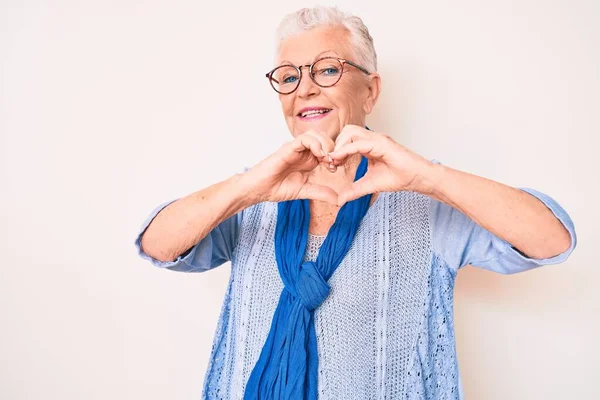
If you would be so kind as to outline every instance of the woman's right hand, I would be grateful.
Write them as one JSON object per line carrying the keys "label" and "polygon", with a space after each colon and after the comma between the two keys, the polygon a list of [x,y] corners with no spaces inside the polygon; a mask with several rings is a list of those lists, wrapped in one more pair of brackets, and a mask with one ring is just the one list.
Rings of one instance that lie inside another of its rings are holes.
{"label": "woman's right hand", "polygon": [[321,162],[326,169],[329,165],[327,154],[333,150],[335,145],[332,139],[322,134],[311,130],[299,135],[283,145],[275,152],[244,173],[244,177],[250,180],[260,201],[278,202],[299,199],[310,199],[324,201],[337,205],[338,195],[332,188],[308,182],[311,173]]}

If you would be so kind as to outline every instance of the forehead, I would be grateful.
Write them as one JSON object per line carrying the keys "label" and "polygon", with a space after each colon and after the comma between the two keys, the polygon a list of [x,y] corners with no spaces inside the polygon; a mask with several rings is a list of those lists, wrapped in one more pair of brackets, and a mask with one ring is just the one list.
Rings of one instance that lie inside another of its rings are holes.
{"label": "forehead", "polygon": [[280,64],[284,61],[299,65],[308,64],[315,60],[318,55],[336,55],[342,58],[349,58],[349,32],[343,28],[339,27],[335,27],[325,26],[306,31],[289,37],[282,42],[276,63]]}

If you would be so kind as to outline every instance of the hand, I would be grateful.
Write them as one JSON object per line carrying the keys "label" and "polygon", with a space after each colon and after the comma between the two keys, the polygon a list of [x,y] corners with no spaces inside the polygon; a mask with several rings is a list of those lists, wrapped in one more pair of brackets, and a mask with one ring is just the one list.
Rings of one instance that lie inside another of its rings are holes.
{"label": "hand", "polygon": [[328,154],[332,160],[332,164],[336,167],[344,163],[347,158],[356,154],[361,154],[368,158],[368,171],[362,178],[351,184],[342,192],[338,194],[338,205],[342,205],[347,202],[363,196],[370,193],[407,190],[426,193],[431,189],[427,187],[425,176],[431,168],[433,163],[394,141],[391,137],[385,134],[374,132],[355,125],[346,125],[342,130],[336,140],[334,151]]}
{"label": "hand", "polygon": [[323,201],[338,205],[338,194],[330,187],[308,182],[309,174],[323,162],[325,167],[330,166],[326,153],[333,150],[334,146],[332,139],[320,133],[311,130],[299,135],[293,140],[284,144],[274,153],[244,173],[251,181],[259,196],[259,201],[266,201],[277,202],[298,199],[310,199]]}

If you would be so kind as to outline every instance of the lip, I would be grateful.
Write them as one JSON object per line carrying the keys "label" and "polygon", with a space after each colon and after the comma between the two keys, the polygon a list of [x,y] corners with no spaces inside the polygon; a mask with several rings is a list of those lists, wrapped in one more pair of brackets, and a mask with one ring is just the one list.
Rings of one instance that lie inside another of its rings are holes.
{"label": "lip", "polygon": [[[296,116],[302,120],[313,120],[323,118],[329,114],[332,110],[332,109],[325,107],[305,107],[298,112]],[[313,111],[315,110],[329,110],[329,112],[312,116],[302,117],[301,114],[309,111]]]}

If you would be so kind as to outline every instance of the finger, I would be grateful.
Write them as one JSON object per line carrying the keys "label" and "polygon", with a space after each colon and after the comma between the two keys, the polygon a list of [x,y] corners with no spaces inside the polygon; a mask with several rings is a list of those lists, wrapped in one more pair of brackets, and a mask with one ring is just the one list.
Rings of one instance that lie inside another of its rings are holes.
{"label": "finger", "polygon": [[350,156],[356,154],[360,154],[365,156],[368,158],[383,158],[383,152],[375,141],[370,139],[361,140],[346,144],[340,148],[329,154],[335,165],[342,164],[345,159]]}
{"label": "finger", "polygon": [[356,125],[345,125],[344,127],[336,139],[335,144],[334,151],[338,149],[346,144],[351,143],[355,141],[363,139],[367,139],[372,134],[367,130]]}
{"label": "finger", "polygon": [[338,168],[331,162],[331,158],[326,155],[330,152],[333,151],[335,144],[332,139],[325,135],[317,131],[311,130],[305,132],[304,135],[308,135],[313,137],[317,139],[321,143],[321,147],[325,153],[324,158],[320,161],[332,172],[336,172],[334,171]]}
{"label": "finger", "polygon": [[364,177],[356,181],[351,184],[341,192],[339,193],[338,198],[338,206],[341,206],[346,203],[371,193],[374,193],[376,190],[372,181],[368,177]]}
{"label": "finger", "polygon": [[321,144],[322,149],[327,153],[332,152],[335,146],[335,145],[334,141],[329,137],[322,133],[314,130],[310,130],[306,132],[303,134],[315,137]]}
{"label": "finger", "polygon": [[292,143],[292,147],[294,151],[301,152],[308,150],[319,160],[323,160],[326,156],[321,146],[321,143],[315,137],[303,134],[297,137]]}
{"label": "finger", "polygon": [[323,201],[327,202],[334,205],[338,205],[338,194],[331,187],[310,183],[306,183],[302,188],[298,196],[299,199],[309,199]]}

